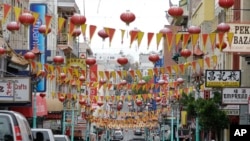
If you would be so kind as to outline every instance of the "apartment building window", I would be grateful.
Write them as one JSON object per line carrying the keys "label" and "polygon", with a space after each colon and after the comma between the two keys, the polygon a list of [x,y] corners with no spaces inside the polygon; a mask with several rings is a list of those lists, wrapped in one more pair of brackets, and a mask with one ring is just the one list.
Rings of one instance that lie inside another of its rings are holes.
{"label": "apartment building window", "polygon": [[233,20],[236,21],[240,21],[241,18],[240,13],[241,5],[240,7],[241,1],[242,0],[235,0],[234,3],[234,9],[235,9],[233,13]]}

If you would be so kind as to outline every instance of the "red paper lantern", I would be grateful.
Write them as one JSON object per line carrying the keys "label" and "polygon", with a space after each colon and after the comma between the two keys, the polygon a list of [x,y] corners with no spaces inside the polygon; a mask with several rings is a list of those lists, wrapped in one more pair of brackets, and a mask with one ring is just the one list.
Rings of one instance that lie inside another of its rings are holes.
{"label": "red paper lantern", "polygon": [[173,6],[169,8],[168,13],[170,15],[175,18],[179,17],[183,15],[183,9],[181,7]]}
{"label": "red paper lantern", "polygon": [[98,34],[103,40],[103,42],[106,38],[110,37],[109,36],[104,29],[103,29],[99,31]]}
{"label": "red paper lantern", "polygon": [[19,17],[19,22],[25,26],[27,26],[33,24],[35,20],[35,18],[32,14],[28,12],[26,12],[22,13]]}
{"label": "red paper lantern", "polygon": [[219,0],[219,2],[218,2],[220,7],[228,9],[226,8],[228,8],[232,7],[234,4],[234,0]]}
{"label": "red paper lantern", "polygon": [[154,54],[150,54],[148,58],[149,60],[150,61],[154,63],[158,61],[160,58],[158,54],[152,53]]}
{"label": "red paper lantern", "polygon": [[172,33],[172,30],[168,28],[166,28],[166,27],[162,29],[158,32],[163,33],[161,34],[165,37],[168,33]]}
{"label": "red paper lantern", "polygon": [[117,60],[118,63],[123,66],[124,64],[125,66],[128,62],[128,59],[125,57],[119,57]]}
{"label": "red paper lantern", "polygon": [[230,30],[230,26],[228,24],[224,23],[219,23],[221,24],[217,25],[217,31],[220,32],[228,32]]}
{"label": "red paper lantern", "polygon": [[180,55],[186,59],[186,58],[190,57],[192,53],[191,52],[189,49],[182,49],[180,53]]}
{"label": "red paper lantern", "polygon": [[91,57],[92,58],[87,58],[85,62],[86,62],[87,65],[91,66],[95,64],[96,64],[96,59]]}
{"label": "red paper lantern", "polygon": [[120,19],[124,22],[125,22],[127,26],[136,19],[135,15],[133,14],[135,13],[133,13],[128,10],[125,12],[124,12],[120,15]]}
{"label": "red paper lantern", "polygon": [[86,80],[84,75],[81,75],[79,78],[80,81],[83,82]]}
{"label": "red paper lantern", "polygon": [[71,23],[72,23],[77,26],[79,26],[85,24],[86,20],[86,17],[77,13],[73,13],[75,14],[70,18]]}
{"label": "red paper lantern", "polygon": [[72,36],[75,37],[81,36],[80,35],[81,33],[81,29],[79,28],[75,28],[72,33]]}
{"label": "red paper lantern", "polygon": [[120,111],[122,109],[123,105],[120,101],[117,105],[117,110]]}
{"label": "red paper lantern", "polygon": [[60,73],[59,77],[60,75],[60,79],[65,79],[66,78],[66,74],[64,73]]}
{"label": "red paper lantern", "polygon": [[60,96],[59,99],[60,102],[64,102],[65,101],[65,97],[64,96]]}
{"label": "red paper lantern", "polygon": [[104,103],[102,101],[98,101],[97,104],[100,108]]}
{"label": "red paper lantern", "polygon": [[0,56],[5,54],[6,50],[2,47],[0,47]]}
{"label": "red paper lantern", "polygon": [[41,25],[38,29],[39,33],[44,34],[42,35],[46,35],[50,33],[51,32],[51,28],[48,28],[48,31],[46,31],[47,29],[46,30],[46,25],[42,24],[44,25]]}
{"label": "red paper lantern", "polygon": [[143,105],[142,104],[142,100],[138,99],[136,101],[136,105],[139,106]]}
{"label": "red paper lantern", "polygon": [[32,52],[30,51],[24,54],[24,58],[29,61],[31,61],[35,59],[35,54]]}
{"label": "red paper lantern", "polygon": [[86,104],[86,100],[85,99],[81,99],[80,101],[79,99],[79,104],[81,105],[85,105]]}
{"label": "red paper lantern", "polygon": [[60,65],[64,63],[64,58],[61,56],[56,56],[53,58],[53,62],[57,65]]}
{"label": "red paper lantern", "polygon": [[20,24],[18,22],[14,21],[11,22],[7,24],[7,29],[12,32],[16,31],[20,29]]}
{"label": "red paper lantern", "polygon": [[45,93],[40,93],[40,97],[44,98],[46,95]]}
{"label": "red paper lantern", "polygon": [[127,83],[127,81],[126,80],[122,80],[120,83],[120,85],[126,85]]}
{"label": "red paper lantern", "polygon": [[161,97],[158,96],[155,98],[156,102],[160,102],[161,101]]}
{"label": "red paper lantern", "polygon": [[138,36],[138,33],[141,31],[139,29],[135,28],[129,31],[129,35],[132,36],[132,32],[135,33],[137,33],[135,36],[134,40],[137,40]]}
{"label": "red paper lantern", "polygon": [[142,85],[146,84],[146,81],[145,80],[141,80],[137,83],[140,85]]}
{"label": "red paper lantern", "polygon": [[102,79],[98,82],[102,85],[105,84],[107,81],[103,79]]}
{"label": "red paper lantern", "polygon": [[223,50],[227,47],[227,45],[224,41],[223,43],[216,43],[216,48]]}
{"label": "red paper lantern", "polygon": [[200,34],[201,30],[200,27],[196,26],[191,26],[188,28],[188,32],[191,34]]}
{"label": "red paper lantern", "polygon": [[165,80],[161,79],[158,81],[158,84],[162,85],[165,84]]}
{"label": "red paper lantern", "polygon": [[45,77],[46,76],[46,72],[43,70],[39,70],[37,74],[39,77]]}
{"label": "red paper lantern", "polygon": [[129,107],[133,105],[132,104],[131,102],[128,102],[128,105]]}
{"label": "red paper lantern", "polygon": [[176,80],[178,84],[183,84],[184,83],[184,79],[182,78],[177,78],[177,80]]}
{"label": "red paper lantern", "polygon": [[112,102],[108,102],[108,105],[111,106],[114,104]]}

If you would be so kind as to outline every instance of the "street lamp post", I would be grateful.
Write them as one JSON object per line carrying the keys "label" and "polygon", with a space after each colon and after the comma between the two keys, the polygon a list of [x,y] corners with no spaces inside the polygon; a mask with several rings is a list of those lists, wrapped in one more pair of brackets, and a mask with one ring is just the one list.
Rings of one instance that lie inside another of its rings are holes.
{"label": "street lamp post", "polygon": [[[33,88],[32,86],[33,92],[32,90],[33,94],[33,98],[32,102],[33,101],[32,105],[33,109],[33,116],[32,120],[33,120],[32,122],[33,126],[31,127],[36,128],[37,122],[37,111],[36,102],[37,104],[36,100],[37,88],[37,84],[40,80],[40,75],[35,74],[39,71],[37,70],[33,70],[32,67],[32,62],[36,57],[36,55],[40,55],[40,52],[33,53],[33,49],[32,51],[30,51],[24,54],[24,58],[29,62],[29,73],[32,80],[32,84]],[[39,62],[39,59],[38,60]]]}
{"label": "street lamp post", "polygon": [[[197,96],[198,94],[197,98],[200,98],[200,92],[201,86],[202,86],[204,82],[204,78],[203,78],[204,76],[202,71],[198,72],[200,73],[194,73],[192,77],[193,80],[191,81],[194,83],[196,91],[197,91]],[[199,138],[199,129],[200,131],[199,122],[199,118],[197,114],[196,119],[196,121],[195,126],[196,124],[195,136],[195,140],[197,141],[201,140]]]}

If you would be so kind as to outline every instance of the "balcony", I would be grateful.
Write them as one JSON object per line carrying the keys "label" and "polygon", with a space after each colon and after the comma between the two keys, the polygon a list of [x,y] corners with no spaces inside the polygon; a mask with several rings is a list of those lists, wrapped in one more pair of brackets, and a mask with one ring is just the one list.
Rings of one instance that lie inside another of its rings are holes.
{"label": "balcony", "polygon": [[76,0],[58,0],[58,15],[63,17],[67,19],[69,17],[70,17],[75,13],[80,13],[79,7],[77,5],[75,1]]}
{"label": "balcony", "polygon": [[71,39],[69,38],[67,33],[60,33],[57,37],[57,48],[63,51],[66,57],[75,57],[73,56],[77,57],[78,55],[78,48],[79,48],[77,43],[74,38]]}

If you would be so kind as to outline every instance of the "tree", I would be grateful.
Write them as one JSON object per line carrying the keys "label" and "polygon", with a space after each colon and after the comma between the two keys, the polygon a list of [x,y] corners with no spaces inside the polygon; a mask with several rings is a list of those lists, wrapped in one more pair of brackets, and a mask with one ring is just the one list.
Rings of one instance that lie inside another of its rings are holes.
{"label": "tree", "polygon": [[221,94],[218,92],[214,92],[214,97],[210,99],[207,100],[202,98],[199,98],[195,100],[194,94],[192,93],[187,95],[183,95],[181,99],[180,98],[180,103],[182,104],[184,109],[187,110],[189,116],[193,117],[198,116],[199,118],[199,122],[201,129],[202,129],[207,133],[213,132],[217,133],[222,129],[228,128],[227,127],[229,123],[229,119],[225,112],[221,110],[220,111],[221,98]]}

